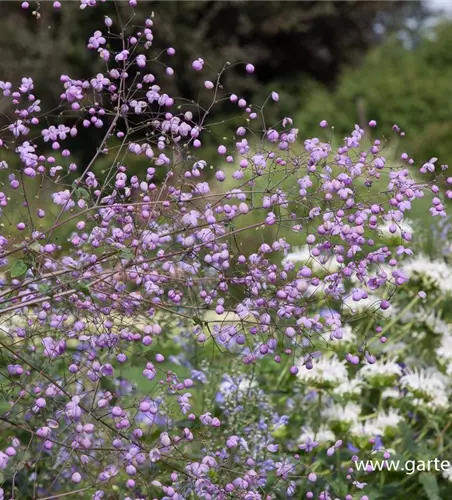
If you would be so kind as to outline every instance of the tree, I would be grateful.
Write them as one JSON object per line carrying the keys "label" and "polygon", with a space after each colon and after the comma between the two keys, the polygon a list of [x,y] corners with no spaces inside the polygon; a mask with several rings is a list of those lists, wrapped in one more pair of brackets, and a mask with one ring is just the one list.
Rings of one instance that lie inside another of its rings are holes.
{"label": "tree", "polygon": [[[283,85],[306,74],[327,85],[334,85],[343,65],[354,64],[367,49],[382,38],[373,30],[376,20],[388,26],[399,11],[405,13],[408,5],[421,5],[417,2],[363,2],[359,1],[345,2],[337,1],[279,2],[195,2],[155,2],[158,22],[154,45],[157,52],[175,43],[177,39],[184,39],[185,43],[173,60],[174,69],[178,75],[178,82],[167,81],[172,94],[196,99],[199,81],[190,77],[187,65],[200,52],[213,61],[254,60],[258,69],[255,79],[251,82],[238,71],[230,71],[227,77],[234,82],[236,91],[249,97],[262,85],[268,85],[277,80]],[[39,21],[18,10],[14,4],[5,2],[0,5],[0,12],[5,22],[0,38],[0,44],[9,50],[4,51],[4,80],[15,81],[25,73],[33,77],[42,100],[49,107],[59,103],[59,91],[54,83],[61,74],[87,76],[103,69],[102,64],[85,56],[84,44],[101,22],[103,15],[119,15],[125,23],[128,18],[127,4],[123,2],[107,2],[101,13],[88,13],[88,9],[80,10],[74,2],[57,12],[47,1],[39,4]],[[148,14],[149,4],[137,4],[136,18]],[[164,67],[154,69],[161,77]],[[9,43],[14,37],[18,40],[17,44]],[[55,45],[61,48],[58,52],[54,50]],[[111,39],[113,45],[119,41]]]}
{"label": "tree", "polygon": [[[202,52],[209,61],[238,61],[253,60],[257,66],[256,78],[251,81],[233,68],[225,76],[227,85],[234,85],[235,90],[247,99],[256,96],[259,100],[268,94],[268,90],[276,86],[282,96],[293,94],[307,75],[328,86],[334,85],[343,66],[357,63],[368,49],[382,39],[373,28],[377,19],[385,26],[398,11],[405,11],[410,2],[383,1],[379,2],[343,1],[309,2],[249,2],[245,1],[213,2],[155,2],[158,21],[154,46],[157,53],[182,38],[185,42],[173,59],[172,64],[178,79],[165,78],[168,93],[197,101],[201,80],[190,75],[187,63]],[[41,2],[38,11],[40,18],[38,22],[25,11],[20,12],[13,3],[4,2],[0,6],[0,13],[5,22],[0,37],[0,45],[8,48],[3,55],[4,80],[16,82],[24,73],[32,77],[43,104],[48,109],[57,107],[59,103],[59,90],[56,84],[61,74],[86,77],[104,70],[105,65],[86,56],[85,43],[102,21],[104,15],[118,15],[124,23],[128,20],[127,2],[107,2],[101,12],[94,13],[79,9],[76,3],[71,2],[62,10],[54,10],[50,2]],[[73,151],[80,161],[87,162],[94,152],[99,135],[82,131],[84,148]],[[138,4],[135,10],[137,18],[148,15],[149,3]],[[219,104],[213,111],[222,118],[227,109]],[[159,78],[165,77],[165,66],[153,68]],[[6,100],[0,110],[11,118],[12,108],[6,108]],[[120,41],[111,37],[112,48],[118,48]],[[17,44],[9,43],[14,37],[18,40]],[[289,109],[283,109],[287,115],[293,112]],[[222,68],[213,64],[217,72]]]}
{"label": "tree", "polygon": [[[347,68],[339,79],[336,88],[331,91],[317,84],[304,100],[298,120],[303,131],[311,131],[321,119],[325,118],[333,122],[339,138],[347,132],[350,120],[363,125],[368,117],[374,117],[381,128],[386,131],[395,123],[404,128],[411,129],[403,147],[409,147],[415,157],[421,161],[426,160],[437,154],[443,163],[447,163],[451,152],[449,143],[446,139],[450,130],[449,124],[452,114],[452,110],[449,95],[449,84],[452,68],[449,48],[451,41],[450,24],[439,24],[435,30],[424,34],[422,41],[417,46],[408,48],[399,40],[393,38],[384,44],[370,51],[359,68]],[[364,113],[364,118],[360,112],[360,106]]]}

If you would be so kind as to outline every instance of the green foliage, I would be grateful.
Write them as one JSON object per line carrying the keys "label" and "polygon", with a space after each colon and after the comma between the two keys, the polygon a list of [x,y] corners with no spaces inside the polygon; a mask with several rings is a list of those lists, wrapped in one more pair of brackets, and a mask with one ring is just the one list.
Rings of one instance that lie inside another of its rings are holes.
{"label": "green foliage", "polygon": [[419,477],[419,481],[422,485],[425,492],[429,500],[440,500],[439,491],[437,480],[434,474],[422,472]]}
{"label": "green foliage", "polygon": [[[137,19],[155,10],[158,35],[154,41],[153,53],[158,54],[169,46],[177,47],[176,55],[164,62],[174,68],[177,78],[170,78],[165,75],[165,64],[154,66],[152,70],[159,82],[163,82],[170,95],[181,95],[197,102],[206,98],[198,92],[207,73],[195,74],[189,69],[191,61],[201,56],[209,63],[209,78],[221,70],[220,64],[229,61],[253,62],[257,70],[253,78],[246,75],[242,63],[230,68],[223,77],[224,87],[256,102],[261,102],[260,96],[268,97],[268,89],[279,91],[281,98],[279,110],[289,116],[293,115],[293,99],[302,78],[308,76],[327,85],[334,84],[344,64],[355,64],[359,57],[378,40],[373,29],[376,20],[391,29],[402,29],[408,7],[424,16],[421,2],[355,2],[351,4],[329,0],[321,2],[247,2],[243,1],[203,2],[153,2],[151,10],[148,2],[139,3],[135,10]],[[59,78],[61,74],[89,78],[103,69],[102,59],[86,50],[86,42],[95,30],[102,29],[106,32],[103,22],[105,14],[126,19],[129,7],[127,2],[106,2],[95,9],[80,10],[78,2],[65,2],[65,8],[57,12],[49,1],[39,4],[39,23],[14,2],[3,2],[0,6],[3,28],[0,34],[3,67],[2,80],[11,81],[15,86],[25,74],[33,79],[36,94],[41,101],[43,109],[52,109],[58,104],[62,88]],[[77,160],[88,161],[92,156],[100,139],[100,131],[92,129],[80,131],[82,148],[75,141],[70,148]],[[14,115],[12,108],[2,101],[0,123],[5,126]],[[120,37],[111,37],[107,42],[112,50],[120,48]],[[61,116],[61,122],[73,123],[70,118]],[[17,39],[19,43],[11,44],[11,39]],[[220,102],[218,109],[224,112]]]}
{"label": "green foliage", "polygon": [[322,118],[333,124],[339,139],[349,131],[351,121],[365,126],[369,119],[377,120],[379,130],[389,133],[391,127],[395,122],[408,133],[403,142],[404,149],[408,150],[420,161],[427,160],[434,154],[445,164],[452,152],[452,144],[450,139],[452,112],[452,101],[450,97],[450,82],[452,78],[452,55],[450,48],[452,41],[452,31],[449,24],[439,26],[432,37],[422,39],[418,46],[408,49],[400,41],[393,39],[369,52],[360,67],[346,69],[341,76],[335,89],[331,91],[319,84],[314,86],[314,90],[305,98],[305,104],[298,117],[300,129],[313,132]]}
{"label": "green foliage", "polygon": [[14,264],[11,270],[11,276],[12,278],[16,278],[20,276],[26,272],[28,268],[26,264],[23,260],[17,260]]}

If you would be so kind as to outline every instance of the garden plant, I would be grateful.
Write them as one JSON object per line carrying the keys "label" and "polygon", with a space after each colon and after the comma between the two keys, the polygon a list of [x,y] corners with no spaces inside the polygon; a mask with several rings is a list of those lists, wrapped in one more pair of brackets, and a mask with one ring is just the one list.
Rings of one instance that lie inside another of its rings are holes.
{"label": "garden plant", "polygon": [[[1,499],[55,499],[66,498],[148,500],[312,498],[322,500],[449,498],[452,493],[452,470],[392,470],[393,461],[446,459],[452,455],[451,423],[452,363],[452,269],[448,266],[449,234],[447,207],[452,179],[438,158],[414,159],[406,152],[394,154],[389,135],[403,142],[405,132],[396,124],[377,139],[378,124],[371,120],[366,131],[351,122],[348,137],[336,136],[333,114],[319,123],[317,137],[302,137],[289,115],[267,124],[267,110],[276,115],[280,98],[275,90],[262,102],[252,103],[223,84],[225,72],[233,70],[253,79],[254,61],[189,60],[184,77],[199,81],[198,101],[165,93],[165,84],[179,77],[170,64],[178,46],[154,53],[153,45],[164,10],[139,20],[131,0],[129,17],[108,17],[86,42],[89,57],[99,59],[99,73],[88,76],[60,75],[61,99],[55,108],[43,110],[32,79],[26,75],[18,82],[0,81],[2,102],[10,115],[0,134],[0,348],[0,471]],[[99,140],[89,162],[81,163],[71,151],[88,133]],[[431,224],[435,229],[435,256],[422,254],[422,241]],[[39,5],[17,4],[41,23]],[[103,2],[81,0],[80,9],[103,9]],[[372,459],[384,467],[359,469],[356,464]],[[218,120],[215,109],[228,109],[228,121]],[[414,219],[421,211],[425,226]]]}

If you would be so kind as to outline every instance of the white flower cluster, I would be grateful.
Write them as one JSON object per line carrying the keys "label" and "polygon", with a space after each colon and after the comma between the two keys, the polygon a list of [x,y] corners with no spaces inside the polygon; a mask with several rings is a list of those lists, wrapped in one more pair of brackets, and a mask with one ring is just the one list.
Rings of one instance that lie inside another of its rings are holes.
{"label": "white flower cluster", "polygon": [[308,246],[307,246],[293,248],[293,252],[288,253],[283,262],[292,262],[307,265],[315,272],[322,272],[329,274],[338,271],[341,267],[337,260],[329,256],[324,256],[314,257],[311,252]]}
{"label": "white flower cluster", "polygon": [[427,287],[435,289],[445,295],[452,295],[452,267],[447,264],[444,260],[431,260],[426,256],[421,254],[403,263],[403,271],[412,279],[417,280]]}

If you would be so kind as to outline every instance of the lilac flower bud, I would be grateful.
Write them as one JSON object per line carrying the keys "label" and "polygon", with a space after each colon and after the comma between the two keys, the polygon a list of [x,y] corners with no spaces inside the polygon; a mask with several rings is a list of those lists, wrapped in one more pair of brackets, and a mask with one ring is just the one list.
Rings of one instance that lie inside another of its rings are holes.
{"label": "lilac flower bud", "polygon": [[136,57],[136,61],[137,65],[141,68],[144,68],[146,65],[146,57],[143,55],[141,54]]}
{"label": "lilac flower bud", "polygon": [[160,435],[160,441],[162,445],[162,446],[167,447],[171,445],[171,441],[167,433],[165,432]]}
{"label": "lilac flower bud", "polygon": [[113,407],[111,412],[114,417],[118,417],[122,416],[123,412],[123,411],[120,407],[116,406],[114,407]]}
{"label": "lilac flower bud", "polygon": [[192,68],[196,70],[197,71],[201,71],[203,67],[204,63],[204,60],[201,58],[196,59],[198,60],[193,61],[192,66]]}
{"label": "lilac flower bud", "polygon": [[40,398],[36,400],[36,406],[39,408],[44,408],[46,407],[46,403],[45,399],[41,398]]}
{"label": "lilac flower bud", "polygon": [[239,438],[236,436],[232,436],[227,439],[226,444],[228,448],[235,448],[238,446],[239,442]]}
{"label": "lilac flower bud", "polygon": [[247,204],[243,202],[242,201],[239,205],[239,210],[241,214],[247,214],[249,212],[249,208]]}
{"label": "lilac flower bud", "polygon": [[159,450],[156,447],[149,452],[149,456],[152,463],[153,463],[159,460],[161,455]]}
{"label": "lilac flower bud", "polygon": [[355,355],[348,353],[346,356],[347,362],[348,360],[351,364],[355,365],[359,364],[359,357]]}
{"label": "lilac flower bud", "polygon": [[388,309],[390,306],[390,305],[389,301],[385,300],[382,300],[380,304],[380,308],[384,310]]}
{"label": "lilac flower bud", "polygon": [[81,479],[81,474],[77,472],[76,472],[72,474],[72,481],[75,483],[80,483],[82,478]]}
{"label": "lilac flower bud", "polygon": [[132,475],[132,476],[136,474],[137,470],[136,469],[133,465],[130,464],[126,466],[126,472],[128,475]]}

